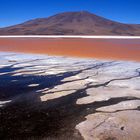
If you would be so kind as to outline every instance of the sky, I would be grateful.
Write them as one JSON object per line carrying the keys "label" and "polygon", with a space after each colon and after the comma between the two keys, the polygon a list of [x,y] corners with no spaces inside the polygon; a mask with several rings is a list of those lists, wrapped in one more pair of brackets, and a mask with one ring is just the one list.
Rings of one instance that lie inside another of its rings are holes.
{"label": "sky", "polygon": [[46,17],[59,13],[63,12],[72,11],[88,11],[97,15],[116,21],[124,23],[139,24],[140,24],[140,0],[0,0],[0,27],[4,27],[9,26],[16,24],[18,24],[31,19]]}

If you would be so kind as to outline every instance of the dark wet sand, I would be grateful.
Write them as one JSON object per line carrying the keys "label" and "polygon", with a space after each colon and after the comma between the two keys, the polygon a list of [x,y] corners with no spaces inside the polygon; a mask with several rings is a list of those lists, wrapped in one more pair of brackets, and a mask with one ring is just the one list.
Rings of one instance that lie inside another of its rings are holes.
{"label": "dark wet sand", "polygon": [[0,39],[0,51],[12,51],[17,52],[32,53],[36,53],[54,55],[60,55],[69,56],[82,57],[97,58],[106,59],[110,59],[129,60],[140,61],[140,39],[66,39],[62,38],[56,39],[40,39],[26,38],[10,39],[6,38],[8,39]]}

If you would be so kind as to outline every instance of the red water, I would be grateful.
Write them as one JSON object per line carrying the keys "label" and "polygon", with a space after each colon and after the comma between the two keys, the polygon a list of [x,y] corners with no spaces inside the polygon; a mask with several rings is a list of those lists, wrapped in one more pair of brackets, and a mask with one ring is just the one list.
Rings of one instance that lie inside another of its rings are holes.
{"label": "red water", "polygon": [[55,55],[61,55],[68,56],[97,58],[108,59],[130,60],[135,61],[140,61],[140,39],[66,39],[62,38],[58,39],[43,39],[23,38],[18,38],[16,39],[0,39],[0,51],[10,51],[15,52],[34,53],[44,54]]}

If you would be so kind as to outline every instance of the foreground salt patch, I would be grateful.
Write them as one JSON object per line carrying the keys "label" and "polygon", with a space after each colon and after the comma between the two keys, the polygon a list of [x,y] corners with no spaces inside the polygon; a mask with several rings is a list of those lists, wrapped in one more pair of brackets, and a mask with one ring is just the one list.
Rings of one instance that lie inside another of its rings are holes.
{"label": "foreground salt patch", "polygon": [[44,95],[40,97],[41,99],[41,101],[45,101],[58,98],[68,95],[75,92],[76,90],[81,89],[82,89],[87,82],[84,80],[79,80],[81,81],[70,82],[60,85],[56,86],[52,89],[45,91],[43,91]]}
{"label": "foreground salt patch", "polygon": [[117,104],[103,107],[95,109],[98,111],[105,112],[113,112],[122,110],[126,110],[137,109],[140,105],[140,100],[133,100],[129,101],[123,101]]}
{"label": "foreground salt patch", "polygon": [[6,104],[11,102],[11,100],[7,100],[9,101],[0,101],[0,107],[2,107]]}
{"label": "foreground salt patch", "polygon": [[131,111],[122,111],[114,113],[97,113],[90,115],[86,117],[87,120],[77,125],[76,127],[80,132],[82,136],[83,136],[85,140],[136,140],[140,139],[140,133],[139,135],[140,126],[138,122],[139,122],[140,118],[140,112],[138,111],[133,110]]}
{"label": "foreground salt patch", "polygon": [[40,97],[41,101],[46,101],[59,98],[65,96],[66,96],[75,92],[75,90],[71,90],[69,91],[60,91],[56,92],[53,94],[46,94]]}
{"label": "foreground salt patch", "polygon": [[32,84],[28,85],[28,87],[36,87],[40,85],[38,84]]}
{"label": "foreground salt patch", "polygon": [[122,88],[111,86],[110,87],[106,87],[92,88],[87,90],[87,93],[89,96],[81,98],[77,100],[77,104],[85,104],[102,101],[106,101],[112,98],[127,97],[133,97],[140,98],[140,91],[132,89],[126,88]]}

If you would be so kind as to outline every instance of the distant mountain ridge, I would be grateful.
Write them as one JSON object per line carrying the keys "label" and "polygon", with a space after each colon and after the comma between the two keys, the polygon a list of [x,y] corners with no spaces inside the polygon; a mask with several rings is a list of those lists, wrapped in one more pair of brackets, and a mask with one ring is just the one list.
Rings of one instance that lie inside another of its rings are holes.
{"label": "distant mountain ridge", "polygon": [[140,35],[140,24],[126,24],[113,21],[96,15],[88,12],[86,11],[81,11],[79,12],[68,12],[57,14],[53,16],[46,18],[40,18],[32,20],[16,25],[8,27],[2,28],[0,28],[0,35],[129,35],[131,36]]}

